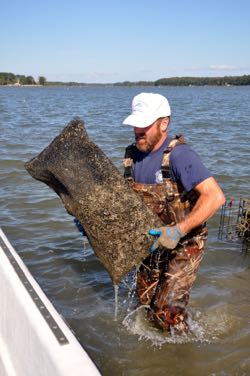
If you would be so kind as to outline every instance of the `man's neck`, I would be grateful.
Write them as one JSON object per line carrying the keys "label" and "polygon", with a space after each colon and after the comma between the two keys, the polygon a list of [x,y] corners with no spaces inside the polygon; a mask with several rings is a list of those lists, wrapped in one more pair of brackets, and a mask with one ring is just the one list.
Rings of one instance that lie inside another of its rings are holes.
{"label": "man's neck", "polygon": [[161,138],[151,151],[152,152],[156,151],[160,148],[167,138],[168,136],[167,131]]}

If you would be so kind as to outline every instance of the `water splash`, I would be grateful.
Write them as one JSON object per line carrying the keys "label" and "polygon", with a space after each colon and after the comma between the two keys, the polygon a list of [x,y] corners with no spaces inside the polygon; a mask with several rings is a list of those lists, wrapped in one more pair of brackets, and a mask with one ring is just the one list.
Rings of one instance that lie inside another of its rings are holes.
{"label": "water splash", "polygon": [[[152,346],[159,347],[165,344],[179,344],[199,342],[202,343],[213,343],[218,342],[221,338],[234,324],[234,318],[229,315],[225,306],[208,309],[204,312],[199,311],[191,307],[188,307],[188,323],[190,332],[188,334],[184,333],[180,335],[175,333],[173,329],[170,333],[161,331],[155,327],[148,320],[145,309],[150,307],[147,305],[141,305],[135,309],[135,305],[139,303],[135,301],[138,268],[134,270],[121,281],[128,290],[127,298],[124,299],[123,303],[126,308],[125,318],[124,318],[122,323],[127,330],[131,333],[138,336],[140,342],[142,340],[151,342]],[[117,309],[118,301],[117,299],[116,308],[115,319],[117,319]]]}
{"label": "water splash", "polygon": [[127,307],[127,313],[131,312],[136,292],[137,278],[137,276],[140,265],[138,266],[122,280],[122,282],[128,290],[127,298],[125,300],[124,298],[123,305],[124,303]]}
{"label": "water splash", "polygon": [[150,306],[145,305],[137,308],[127,314],[122,323],[129,332],[139,337],[139,341],[144,340],[151,342],[152,346],[159,347],[165,344],[181,344],[193,342],[209,343],[218,341],[221,335],[226,332],[231,325],[230,324],[231,318],[225,314],[219,314],[213,313],[209,315],[203,314],[200,312],[189,313],[188,323],[190,331],[188,334],[184,333],[180,335],[175,334],[173,330],[171,333],[159,331],[155,326],[151,326],[146,316],[146,308]]}
{"label": "water splash", "polygon": [[[189,306],[188,309],[188,319],[189,333],[177,334],[172,329],[170,333],[164,332],[153,326],[153,324],[149,322],[146,313],[146,308],[150,307],[147,305],[141,305],[135,309],[135,305],[139,303],[134,301],[136,292],[137,276],[139,266],[123,279],[122,281],[124,285],[128,290],[127,298],[124,299],[123,303],[126,309],[125,317],[122,322],[125,328],[132,334],[138,336],[139,340],[149,341],[154,347],[160,347],[165,344],[179,344],[199,342],[200,343],[214,343],[219,341],[222,337],[234,324],[234,318],[229,315],[225,306],[217,307],[211,307],[211,309],[206,309],[205,312],[201,312]],[[117,312],[115,316],[117,319]]]}
{"label": "water splash", "polygon": [[186,342],[186,334],[183,340],[183,336],[174,337],[168,333],[162,332],[156,328],[150,325],[146,316],[145,312],[145,308],[150,307],[146,305],[142,305],[131,312],[123,319],[123,324],[129,332],[135,335],[139,336],[138,341],[145,340],[151,342],[152,346],[160,347],[166,343],[181,343]]}
{"label": "water splash", "polygon": [[118,285],[114,285],[115,301],[115,309],[114,316],[114,320],[117,321],[118,311],[118,295],[119,287]]}
{"label": "water splash", "polygon": [[88,238],[85,236],[83,236],[83,250],[82,257],[82,261],[86,261],[86,259],[88,255],[87,249],[89,245]]}

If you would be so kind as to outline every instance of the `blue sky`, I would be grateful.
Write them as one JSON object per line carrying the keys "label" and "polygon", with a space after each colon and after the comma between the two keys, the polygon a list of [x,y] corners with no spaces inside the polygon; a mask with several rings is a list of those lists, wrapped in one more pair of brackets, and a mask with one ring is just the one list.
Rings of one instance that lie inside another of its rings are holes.
{"label": "blue sky", "polygon": [[9,72],[34,76],[43,75],[49,80],[107,83],[121,81],[155,80],[162,77],[185,76],[217,76],[250,74],[250,0],[244,0],[126,0],[122,1],[116,0],[41,0],[1,0],[0,45],[0,72]]}

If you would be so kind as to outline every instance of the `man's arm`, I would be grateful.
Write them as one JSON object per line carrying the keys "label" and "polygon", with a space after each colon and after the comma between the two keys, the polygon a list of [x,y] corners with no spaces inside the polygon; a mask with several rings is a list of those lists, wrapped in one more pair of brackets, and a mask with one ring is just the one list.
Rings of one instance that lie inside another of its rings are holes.
{"label": "man's arm", "polygon": [[194,207],[190,213],[180,222],[173,226],[168,226],[162,227],[158,229],[152,229],[148,232],[152,235],[160,236],[154,243],[151,247],[151,252],[153,252],[159,247],[164,247],[168,249],[174,249],[177,245],[180,239],[192,230],[203,223],[208,219],[213,216],[220,206],[224,204],[225,198],[223,193],[217,183],[213,177],[209,177],[202,182],[198,184],[194,188],[200,195]]}
{"label": "man's arm", "polygon": [[220,206],[224,204],[225,200],[225,196],[217,183],[213,177],[209,177],[199,184],[194,188],[200,195],[193,209],[178,225],[182,233],[189,233],[193,229],[205,222],[216,213]]}

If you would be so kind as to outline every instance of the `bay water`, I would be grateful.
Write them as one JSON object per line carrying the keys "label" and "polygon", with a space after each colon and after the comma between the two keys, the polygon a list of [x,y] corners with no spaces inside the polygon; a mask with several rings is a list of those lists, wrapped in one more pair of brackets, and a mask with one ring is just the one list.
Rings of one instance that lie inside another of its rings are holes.
{"label": "bay water", "polygon": [[125,147],[133,141],[133,130],[121,124],[130,111],[132,97],[141,92],[157,92],[168,97],[172,110],[170,133],[174,135],[182,132],[221,186],[227,198],[233,198],[236,205],[240,197],[249,198],[250,174],[249,170],[250,116],[250,87],[122,87],[98,86],[92,87],[0,87],[0,225],[7,236],[46,294],[73,331],[80,342],[100,369],[101,373],[108,376],[197,375],[250,375],[250,254],[243,250],[240,242],[218,241],[219,212],[208,222],[209,234],[206,252],[190,297],[189,311],[192,334],[186,337],[172,337],[150,328],[144,316],[144,310],[138,307],[133,288],[134,280],[134,270],[121,284],[117,294],[107,273],[94,254],[87,241],[81,237],[56,194],[45,185],[31,178],[24,168],[24,163],[36,155],[51,142],[75,115],[84,119],[89,136],[109,157],[122,172],[122,161]]}

